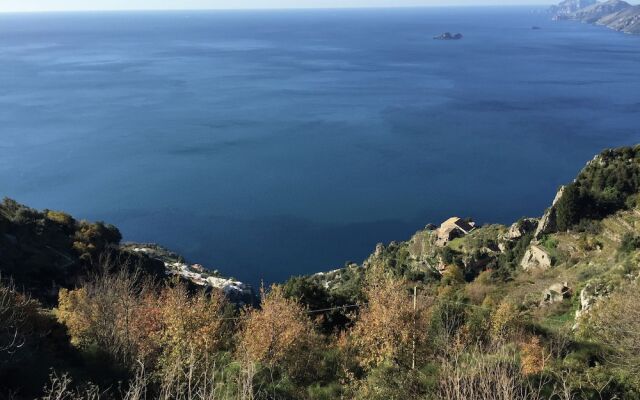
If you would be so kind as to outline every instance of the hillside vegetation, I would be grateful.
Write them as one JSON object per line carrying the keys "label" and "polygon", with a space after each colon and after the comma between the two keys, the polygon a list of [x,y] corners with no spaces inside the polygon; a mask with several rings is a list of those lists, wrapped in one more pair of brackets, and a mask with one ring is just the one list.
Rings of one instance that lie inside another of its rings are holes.
{"label": "hillside vegetation", "polygon": [[605,151],[588,163],[573,182],[567,183],[541,218],[524,218],[509,226],[487,225],[443,237],[443,228],[429,226],[406,241],[381,245],[361,264],[351,264],[334,271],[292,278],[284,284],[262,289],[260,306],[237,307],[219,290],[202,291],[154,270],[152,258],[129,259],[115,227],[78,221],[62,213],[36,212],[8,200],[3,203],[0,224],[2,286],[0,290],[0,397],[60,399],[438,399],[640,399],[640,314],[639,310],[640,210],[636,200],[640,191],[640,146]]}

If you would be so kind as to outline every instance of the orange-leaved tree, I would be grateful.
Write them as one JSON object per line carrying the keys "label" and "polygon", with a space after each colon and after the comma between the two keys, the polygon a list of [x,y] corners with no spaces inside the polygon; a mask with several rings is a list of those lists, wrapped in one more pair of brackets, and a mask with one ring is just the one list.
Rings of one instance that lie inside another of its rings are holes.
{"label": "orange-leaved tree", "polygon": [[138,300],[142,293],[149,289],[147,285],[142,283],[140,275],[136,273],[132,274],[124,267],[114,272],[109,271],[105,266],[102,272],[78,289],[74,290],[67,290],[63,289],[59,292],[58,307],[56,311],[57,318],[67,326],[72,343],[80,347],[95,346],[112,357],[126,367],[133,367],[138,357],[134,325],[138,314]]}
{"label": "orange-leaved tree", "polygon": [[151,312],[145,317],[139,319],[142,327],[148,329],[142,337],[149,338],[149,346],[141,347],[159,355],[156,366],[161,398],[179,398],[186,393],[192,397],[195,390],[215,391],[219,390],[217,359],[218,353],[226,349],[226,338],[231,337],[229,324],[225,316],[227,301],[221,290],[212,290],[209,294],[203,290],[192,294],[183,283],[176,282],[162,289],[154,304],[153,299],[147,299],[142,303],[146,310]]}
{"label": "orange-leaved tree", "polygon": [[373,368],[386,361],[402,366],[412,367],[415,363],[416,357],[419,363],[424,353],[431,301],[423,296],[414,298],[405,281],[396,278],[378,266],[371,266],[367,272],[366,286],[364,291],[367,303],[362,305],[360,314],[356,323],[349,333],[348,344],[354,348],[361,366],[367,369]]}
{"label": "orange-leaved tree", "polygon": [[294,299],[286,298],[281,287],[273,285],[269,292],[261,291],[262,301],[260,308],[256,309],[246,309],[243,314],[243,318],[238,336],[238,351],[245,362],[263,365],[271,369],[279,368],[285,371],[294,378],[306,375],[314,369],[314,361],[320,341],[306,309]]}
{"label": "orange-leaved tree", "polygon": [[164,357],[171,359],[175,357],[180,358],[187,352],[194,350],[201,354],[207,354],[211,355],[222,349],[229,332],[224,313],[227,301],[221,290],[213,290],[210,294],[203,291],[193,294],[189,293],[185,285],[177,284],[163,289],[159,297],[159,314],[161,319],[159,337],[159,342],[164,351]]}

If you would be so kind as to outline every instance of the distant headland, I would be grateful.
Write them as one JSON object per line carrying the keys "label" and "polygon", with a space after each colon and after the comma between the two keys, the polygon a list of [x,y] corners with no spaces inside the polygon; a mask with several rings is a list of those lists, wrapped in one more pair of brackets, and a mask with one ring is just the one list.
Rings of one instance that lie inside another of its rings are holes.
{"label": "distant headland", "polygon": [[632,5],[622,0],[610,0],[603,2],[598,2],[594,0],[566,0],[556,5],[551,7],[549,11],[553,14],[553,20],[575,20],[587,23],[602,25],[614,30],[630,34],[640,34],[640,5]]}

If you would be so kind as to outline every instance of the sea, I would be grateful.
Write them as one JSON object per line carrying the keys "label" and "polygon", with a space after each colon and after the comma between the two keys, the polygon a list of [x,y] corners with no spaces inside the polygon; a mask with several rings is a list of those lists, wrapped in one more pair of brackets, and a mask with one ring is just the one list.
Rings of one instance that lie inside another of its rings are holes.
{"label": "sea", "polygon": [[[65,13],[0,14],[0,194],[36,208],[63,210],[79,218],[105,221],[119,227],[126,241],[158,243],[223,274],[254,284],[285,281],[287,277],[338,268],[349,262],[361,262],[381,242],[405,240],[428,223],[438,223],[451,216],[470,217],[479,223],[510,223],[523,216],[541,216],[561,184],[571,181],[588,160],[604,148],[640,143],[640,38],[577,22],[553,22],[541,7],[487,7],[483,8],[435,8]],[[463,33],[463,40],[441,41],[432,38],[444,32]]]}

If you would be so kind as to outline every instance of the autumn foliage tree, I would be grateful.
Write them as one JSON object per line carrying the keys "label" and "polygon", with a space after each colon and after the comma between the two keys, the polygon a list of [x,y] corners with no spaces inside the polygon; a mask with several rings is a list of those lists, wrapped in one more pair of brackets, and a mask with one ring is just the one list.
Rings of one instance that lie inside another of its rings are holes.
{"label": "autumn foliage tree", "polygon": [[262,291],[262,302],[260,308],[245,310],[243,316],[237,344],[240,355],[246,362],[261,364],[271,369],[278,368],[282,369],[294,377],[298,377],[315,368],[313,361],[315,353],[314,349],[319,350],[320,341],[307,312],[296,300],[286,298],[281,287],[273,286],[269,292]]}
{"label": "autumn foliage tree", "polygon": [[182,358],[186,353],[197,349],[198,354],[210,354],[219,350],[223,342],[224,312],[227,302],[221,291],[191,293],[183,283],[175,281],[160,288],[142,278],[137,272],[130,273],[126,267],[113,272],[106,270],[75,290],[62,289],[59,293],[59,304],[56,312],[58,319],[66,325],[73,344],[80,347],[96,346],[127,365],[151,358],[154,363],[160,359],[170,364]]}
{"label": "autumn foliage tree", "polygon": [[215,363],[216,354],[225,348],[225,339],[231,335],[230,329],[224,314],[227,303],[223,293],[217,289],[208,294],[203,291],[191,294],[183,283],[164,287],[157,299],[157,309],[151,309],[151,317],[141,317],[146,326],[152,329],[144,335],[151,339],[151,345],[157,346],[159,353],[158,367],[165,385],[171,384],[176,388],[185,383],[185,376],[196,374],[203,379],[209,367]]}
{"label": "autumn foliage tree", "polygon": [[414,354],[425,349],[429,307],[430,301],[424,298],[416,299],[415,305],[405,282],[395,278],[378,267],[373,266],[368,272],[367,281],[364,291],[368,302],[362,306],[358,320],[349,334],[349,345],[355,349],[360,365],[366,369],[371,369],[387,361],[404,366],[412,366]]}
{"label": "autumn foliage tree", "polygon": [[56,314],[59,320],[67,326],[72,343],[83,348],[94,346],[106,353],[125,367],[131,367],[138,357],[135,334],[135,321],[138,315],[138,300],[148,287],[141,282],[140,277],[137,273],[131,274],[125,267],[113,272],[109,269],[109,261],[105,259],[102,271],[92,279],[76,290],[70,290],[62,289],[59,293],[59,302]]}
{"label": "autumn foliage tree", "polygon": [[543,371],[548,354],[541,344],[539,337],[534,336],[520,344],[520,357],[522,373],[526,376],[537,374],[541,373]]}
{"label": "autumn foliage tree", "polygon": [[512,302],[508,300],[503,300],[494,311],[491,317],[491,326],[490,331],[492,339],[496,342],[502,342],[510,338],[520,330],[521,322],[521,317],[517,306]]}

